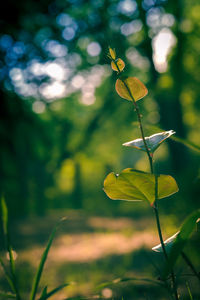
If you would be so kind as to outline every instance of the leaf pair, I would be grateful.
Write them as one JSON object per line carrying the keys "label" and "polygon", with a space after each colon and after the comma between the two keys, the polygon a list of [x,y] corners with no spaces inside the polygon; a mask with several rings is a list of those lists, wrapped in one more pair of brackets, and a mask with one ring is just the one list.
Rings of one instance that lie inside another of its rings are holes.
{"label": "leaf pair", "polygon": [[[161,144],[163,142],[172,135],[175,134],[175,131],[171,130],[169,131],[167,131],[159,133],[154,134],[148,137],[145,137],[145,140],[148,148],[151,153],[153,153]],[[126,146],[138,149],[146,152],[146,148],[144,144],[144,142],[142,138],[140,138],[123,144],[123,146]]]}
{"label": "leaf pair", "polygon": [[[120,97],[130,101],[137,101],[147,95],[148,91],[146,87],[138,78],[134,77],[129,77],[121,79],[117,79],[116,83],[115,88]],[[111,69],[118,72],[119,75],[123,71],[125,67],[125,63],[124,62],[121,58],[117,58],[115,50],[109,47],[109,55],[108,55],[111,60]]]}
{"label": "leaf pair", "polygon": [[139,171],[129,168],[122,171],[119,175],[115,175],[112,171],[106,178],[104,182],[104,190],[108,197],[114,200],[140,201],[144,200],[152,205],[155,200],[155,190],[156,176],[157,178],[157,199],[161,199],[170,196],[178,191],[178,187],[174,178],[168,175],[156,175]]}

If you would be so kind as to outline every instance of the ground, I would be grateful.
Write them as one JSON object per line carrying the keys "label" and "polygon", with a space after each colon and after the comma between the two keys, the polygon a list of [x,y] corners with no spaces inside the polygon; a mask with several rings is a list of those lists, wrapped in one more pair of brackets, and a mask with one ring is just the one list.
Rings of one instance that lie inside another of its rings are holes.
{"label": "ground", "polygon": [[[42,277],[41,286],[48,285],[49,289],[66,282],[71,284],[51,299],[58,300],[64,299],[68,297],[80,295],[90,295],[88,299],[92,299],[92,295],[103,295],[103,299],[118,294],[120,300],[121,294],[128,296],[123,300],[130,299],[129,293],[137,295],[137,300],[142,299],[148,299],[145,295],[149,294],[149,287],[152,283],[139,282],[135,284],[126,283],[107,286],[98,289],[97,287],[101,284],[108,281],[113,281],[117,283],[117,278],[128,277],[149,278],[156,279],[156,277],[152,278],[152,274],[156,274],[159,268],[160,260],[160,254],[153,254],[151,248],[159,243],[156,232],[155,221],[151,215],[138,219],[127,217],[111,217],[89,216],[85,215],[83,211],[67,211],[65,212],[52,213],[45,217],[34,217],[21,221],[15,221],[12,225],[11,231],[14,248],[16,252],[16,262],[18,274],[18,280],[23,288],[25,295],[30,289],[30,283],[33,277],[33,274],[37,267],[51,231],[58,219],[64,216],[67,217],[58,230],[49,253],[47,262]],[[176,226],[168,221],[168,228],[169,234],[173,233]],[[1,272],[1,282],[4,283]],[[152,294],[156,291],[150,289]]]}

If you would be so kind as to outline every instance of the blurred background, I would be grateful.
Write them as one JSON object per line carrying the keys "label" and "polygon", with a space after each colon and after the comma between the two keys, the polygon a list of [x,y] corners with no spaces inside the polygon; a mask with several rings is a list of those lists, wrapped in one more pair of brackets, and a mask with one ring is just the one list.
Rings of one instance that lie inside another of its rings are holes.
{"label": "blurred background", "polygon": [[[150,249],[158,240],[155,234],[155,226],[151,209],[144,203],[137,204],[120,201],[110,201],[102,190],[104,177],[111,171],[120,172],[123,168],[132,167],[145,171],[149,170],[147,156],[139,151],[122,147],[122,144],[140,136],[135,114],[130,103],[120,98],[115,91],[114,87],[116,76],[111,70],[108,57],[108,45],[116,49],[117,55],[126,62],[126,75],[138,77],[149,88],[149,94],[142,100],[138,102],[142,113],[146,136],[164,130],[176,130],[176,136],[184,140],[190,147],[171,140],[163,144],[155,154],[156,172],[175,176],[180,189],[178,194],[163,200],[160,204],[165,236],[173,233],[189,213],[199,206],[200,181],[199,183],[200,107],[199,97],[200,89],[199,55],[200,49],[200,5],[198,0],[187,1],[159,0],[89,0],[63,0],[19,1],[7,0],[2,3],[0,26],[0,192],[5,195],[9,210],[13,243],[18,255],[18,268],[20,281],[26,291],[28,287],[24,279],[29,275],[31,279],[35,267],[32,258],[40,254],[51,229],[59,218],[64,215],[69,216],[56,242],[50,259],[48,276],[43,279],[51,284],[69,281],[79,282],[78,287],[69,288],[60,299],[72,295],[92,293],[94,286],[98,283],[118,277],[131,272],[153,272],[153,268],[148,257]],[[138,284],[135,289],[131,286],[117,287],[117,292],[109,288],[104,291],[104,298],[119,295],[137,295],[137,299],[146,299]],[[0,283],[5,285],[2,275]]]}

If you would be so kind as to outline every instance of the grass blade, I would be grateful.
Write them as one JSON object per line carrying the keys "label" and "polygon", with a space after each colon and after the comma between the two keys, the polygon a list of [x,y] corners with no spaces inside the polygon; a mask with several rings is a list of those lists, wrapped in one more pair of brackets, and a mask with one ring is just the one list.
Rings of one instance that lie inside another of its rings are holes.
{"label": "grass blade", "polygon": [[2,196],[1,201],[1,212],[2,216],[3,230],[5,237],[8,235],[8,212],[5,200]]}
{"label": "grass blade", "polygon": [[[1,211],[3,227],[3,231],[5,239],[6,248],[9,256],[9,260],[10,270],[11,275],[12,287],[14,288],[16,295],[16,299],[19,300],[21,299],[18,288],[15,271],[15,265],[13,255],[13,253],[10,241],[8,226],[8,211],[6,203],[4,198],[2,196],[1,201]],[[4,270],[5,272],[5,267]]]}
{"label": "grass blade", "polygon": [[14,294],[1,291],[0,292],[0,296],[5,297],[3,299],[7,298],[8,299],[16,299],[16,295]]}
{"label": "grass blade", "polygon": [[89,297],[85,298],[87,297],[78,296],[77,297],[73,297],[62,299],[65,300],[87,300],[96,299],[98,298],[94,296],[94,297],[87,298]]}
{"label": "grass blade", "polygon": [[61,219],[54,228],[50,236],[46,247],[42,255],[39,266],[38,267],[35,278],[34,279],[31,293],[30,300],[35,300],[36,295],[39,284],[44,267],[48,254],[49,251],[51,246],[56,232],[60,224],[64,219]]}
{"label": "grass blade", "polygon": [[43,299],[43,296],[44,298],[47,294],[47,286],[45,286],[43,290],[42,289],[42,293],[41,296],[39,300],[42,299]]}
{"label": "grass blade", "polygon": [[61,285],[49,292],[43,295],[38,299],[40,300],[45,300],[49,298],[56,293],[65,287],[69,285],[70,284],[63,284]]}
{"label": "grass blade", "polygon": [[7,279],[8,283],[10,286],[10,287],[15,294],[15,288],[13,284],[12,279],[10,276],[10,275],[7,270],[5,265],[4,264],[2,259],[0,257],[0,263],[4,272],[5,278]]}
{"label": "grass blade", "polygon": [[163,286],[163,282],[159,280],[157,280],[146,278],[129,277],[125,277],[123,278],[119,278],[115,279],[112,281],[106,282],[101,284],[96,287],[97,290],[104,288],[108,286],[110,286],[125,282],[133,281],[140,282],[144,282],[153,284],[161,286]]}
{"label": "grass blade", "polygon": [[186,284],[188,292],[190,299],[191,300],[193,300],[193,298],[190,287],[189,286],[188,282],[186,282]]}
{"label": "grass blade", "polygon": [[181,143],[192,150],[196,151],[196,152],[200,153],[200,147],[197,145],[185,139],[179,137],[173,136],[175,137],[171,137],[171,139],[179,143]]}

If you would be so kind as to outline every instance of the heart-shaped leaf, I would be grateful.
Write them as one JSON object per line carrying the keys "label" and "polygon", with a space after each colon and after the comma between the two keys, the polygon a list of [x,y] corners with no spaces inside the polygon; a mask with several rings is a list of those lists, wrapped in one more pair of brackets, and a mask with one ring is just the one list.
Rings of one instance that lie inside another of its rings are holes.
{"label": "heart-shaped leaf", "polygon": [[119,72],[120,70],[120,72],[125,68],[125,64],[123,60],[119,58],[120,59],[115,60],[117,61],[112,61],[111,64],[112,69],[115,71]]}
{"label": "heart-shaped leaf", "polygon": [[138,78],[134,77],[128,77],[128,78],[121,80],[122,79],[117,79],[115,87],[118,94],[123,98],[130,101],[133,101],[133,98],[136,102],[137,101],[147,95],[148,91],[146,87]]}
{"label": "heart-shaped leaf", "polygon": [[[145,137],[146,143],[149,150],[149,151],[153,153],[160,145],[160,144],[172,135],[175,134],[175,131],[171,130],[169,131],[167,131],[159,133],[154,134],[148,137]],[[140,138],[123,144],[123,146],[127,146],[131,147],[144,151],[146,151],[145,145],[144,144],[143,139]]]}
{"label": "heart-shaped leaf", "polygon": [[[104,182],[104,190],[108,197],[114,200],[118,200],[137,201],[145,200],[151,204],[155,201],[155,175],[153,174],[143,172],[134,170],[129,168],[122,171],[119,175],[115,175],[112,171],[106,178]],[[178,191],[178,187],[174,178],[168,175],[156,175],[158,184],[158,199],[164,198],[170,196]]]}

